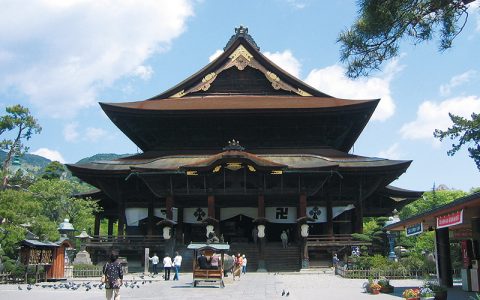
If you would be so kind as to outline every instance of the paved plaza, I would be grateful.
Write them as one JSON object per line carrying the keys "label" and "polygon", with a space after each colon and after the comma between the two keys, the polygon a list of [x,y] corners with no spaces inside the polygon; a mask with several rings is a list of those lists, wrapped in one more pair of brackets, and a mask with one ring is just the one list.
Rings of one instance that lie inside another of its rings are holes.
{"label": "paved plaza", "polygon": [[[401,293],[407,287],[417,287],[423,283],[419,280],[392,280],[391,282],[395,287],[395,293],[391,295],[385,294],[375,295],[365,294],[361,286],[365,280],[357,279],[345,279],[329,274],[310,274],[288,273],[283,274],[265,273],[248,273],[239,280],[233,282],[231,277],[226,278],[226,288],[221,288],[208,284],[204,284],[196,288],[191,287],[192,273],[186,273],[181,276],[180,281],[163,281],[158,278],[147,278],[145,282],[136,275],[129,275],[125,277],[129,287],[122,287],[121,292],[122,299],[175,299],[189,300],[204,299],[212,300],[219,299],[313,299],[371,299],[375,300],[392,299],[402,300]],[[34,286],[30,291],[26,290],[27,285],[22,284],[19,291],[19,285],[0,285],[0,299],[14,300],[19,299],[33,299],[37,300],[56,299],[80,300],[99,299],[104,299],[105,291],[93,288],[87,292],[85,287],[81,287],[76,290],[68,290],[60,288],[55,289],[51,287]],[[466,300],[475,293],[463,293],[459,287],[449,290],[448,300]],[[86,283],[91,280],[91,285],[96,284],[96,279],[75,280],[76,283]],[[131,289],[132,282],[136,282],[135,287]],[[285,290],[285,296],[281,295]]]}

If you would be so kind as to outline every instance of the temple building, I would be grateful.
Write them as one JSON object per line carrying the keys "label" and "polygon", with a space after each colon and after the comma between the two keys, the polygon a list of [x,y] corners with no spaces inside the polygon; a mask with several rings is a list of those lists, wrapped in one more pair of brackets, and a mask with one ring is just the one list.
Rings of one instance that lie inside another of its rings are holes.
{"label": "temple building", "polygon": [[[103,211],[96,216],[94,239],[86,246],[96,260],[113,247],[130,260],[141,262],[146,246],[159,254],[182,249],[191,241],[205,241],[208,233],[213,232],[236,252],[247,253],[251,269],[294,270],[329,259],[331,252],[359,244],[350,238],[350,233],[361,233],[363,217],[386,216],[422,194],[388,185],[407,170],[412,161],[366,157],[349,153],[377,106],[379,99],[367,100],[339,99],[317,90],[284,71],[263,55],[246,28],[241,26],[229,40],[222,54],[195,74],[165,92],[144,101],[117,103],[99,103],[114,124],[143,151],[139,154],[115,160],[68,165],[73,175],[98,188],[89,195],[100,201]],[[108,237],[98,237],[101,219],[108,219]],[[284,230],[289,236],[289,248],[281,249],[280,236]],[[113,236],[115,222],[118,234]]]}

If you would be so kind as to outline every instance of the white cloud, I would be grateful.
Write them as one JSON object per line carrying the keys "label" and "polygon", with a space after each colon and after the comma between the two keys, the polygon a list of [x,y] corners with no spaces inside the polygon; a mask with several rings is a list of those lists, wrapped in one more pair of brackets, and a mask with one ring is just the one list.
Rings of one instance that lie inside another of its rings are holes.
{"label": "white cloud", "polygon": [[91,142],[95,142],[107,136],[107,131],[103,130],[105,129],[97,128],[89,127],[88,129],[87,127],[85,134],[85,138],[86,140]]}
{"label": "white cloud", "polygon": [[416,120],[405,124],[401,127],[400,132],[403,138],[412,140],[417,139],[426,139],[432,141],[433,145],[437,146],[441,144],[435,138],[434,140],[433,133],[435,129],[440,129],[445,130],[452,125],[452,123],[448,115],[449,112],[463,117],[469,118],[472,112],[476,112],[480,111],[480,98],[476,96],[468,96],[464,97],[457,97],[446,100],[439,103],[430,101],[426,101],[421,103],[417,111],[417,115]]}
{"label": "white cloud", "polygon": [[40,0],[31,2],[27,6],[23,1],[13,2],[7,5],[3,5],[0,11],[0,44],[2,48],[0,55],[0,92],[15,89],[26,96],[29,101],[44,113],[56,117],[70,117],[79,109],[94,105],[99,91],[123,76],[130,75],[149,58],[152,54],[167,50],[172,40],[180,35],[186,28],[186,21],[193,13],[192,0],[163,1],[147,0],[142,2],[105,0],[101,1],[89,0],[82,1],[76,0],[68,1]]}
{"label": "white cloud", "polygon": [[338,65],[334,65],[321,69],[315,69],[311,71],[305,80],[305,82],[322,91],[335,97],[353,99],[369,99],[382,98],[372,117],[372,120],[384,121],[392,116],[395,111],[395,104],[391,94],[390,83],[396,74],[404,68],[398,62],[398,60],[393,60],[387,64],[383,72],[375,77],[362,78],[354,80],[350,79],[345,76],[345,69]]}
{"label": "white cloud", "polygon": [[379,157],[391,159],[395,160],[399,159],[403,156],[400,149],[399,148],[399,144],[397,143],[395,143],[388,148],[388,149],[380,151],[377,155]]}
{"label": "white cloud", "polygon": [[298,78],[299,78],[300,74],[301,65],[299,61],[294,57],[291,51],[287,49],[282,52],[273,52],[275,53],[268,52],[264,52],[263,54],[272,61],[279,66],[292,75]]}
{"label": "white cloud", "polygon": [[63,131],[64,139],[69,142],[74,142],[78,140],[79,134],[77,129],[78,127],[78,123],[74,122],[72,123],[70,123],[65,126]]}
{"label": "white cloud", "polygon": [[302,9],[306,7],[308,5],[304,2],[306,1],[296,0],[286,0],[287,3],[296,9]]}
{"label": "white cloud", "polygon": [[219,49],[218,49],[210,56],[209,57],[209,62],[212,62],[214,60],[223,53],[223,50]]}
{"label": "white cloud", "polygon": [[154,71],[153,70],[151,66],[148,66],[140,65],[133,71],[133,75],[137,76],[144,80],[146,80],[150,79]]}
{"label": "white cloud", "polygon": [[65,163],[65,160],[59,151],[53,150],[46,148],[40,148],[37,150],[30,153],[41,156],[49,159],[52,161],[57,161],[61,163]]}
{"label": "white cloud", "polygon": [[448,83],[440,86],[439,90],[441,95],[444,96],[448,96],[451,92],[452,89],[464,83],[468,82],[478,74],[475,70],[470,70],[468,71],[463,73],[452,77]]}

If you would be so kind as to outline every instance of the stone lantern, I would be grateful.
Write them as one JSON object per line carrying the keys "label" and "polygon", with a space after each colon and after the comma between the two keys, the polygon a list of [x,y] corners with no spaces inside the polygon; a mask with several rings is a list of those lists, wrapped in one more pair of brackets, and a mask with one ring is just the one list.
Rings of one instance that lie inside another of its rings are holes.
{"label": "stone lantern", "polygon": [[62,237],[66,237],[75,230],[73,226],[69,221],[69,219],[64,219],[64,222],[60,223],[58,230]]}
{"label": "stone lantern", "polygon": [[85,229],[84,228],[80,234],[81,235],[74,236],[79,239],[81,243],[80,250],[75,257],[73,264],[87,264],[91,265],[92,263],[90,256],[90,255],[86,250],[86,244],[92,237],[88,235]]}

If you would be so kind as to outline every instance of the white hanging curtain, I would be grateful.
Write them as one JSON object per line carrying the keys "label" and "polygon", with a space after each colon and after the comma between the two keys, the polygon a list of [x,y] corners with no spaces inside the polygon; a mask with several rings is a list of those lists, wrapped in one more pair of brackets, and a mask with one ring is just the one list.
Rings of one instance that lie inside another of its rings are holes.
{"label": "white hanging curtain", "polygon": [[[166,212],[166,208],[155,208],[154,211],[154,216],[164,219],[167,219]],[[173,221],[177,222],[178,218],[178,210],[179,209],[175,208],[173,210]]]}
{"label": "white hanging curtain", "polygon": [[128,227],[129,226],[137,226],[139,225],[139,221],[148,217],[148,208],[126,208],[125,210],[125,214]]}
{"label": "white hanging curtain", "polygon": [[265,215],[269,222],[276,223],[296,223],[297,217],[297,208],[295,207],[266,207],[265,210]]}
{"label": "white hanging curtain", "polygon": [[352,204],[348,204],[350,205],[338,207],[334,207],[332,208],[333,214],[333,218],[334,218],[347,211],[355,208],[356,207]]}
{"label": "white hanging curtain", "polygon": [[243,215],[254,219],[257,218],[258,210],[256,207],[230,207],[228,208],[221,208],[220,211],[220,220],[222,221],[228,219],[229,219],[238,215]]}
{"label": "white hanging curtain", "polygon": [[192,208],[184,208],[183,213],[183,222],[186,223],[192,223],[190,224],[198,223],[202,223],[202,221],[208,217],[208,208],[206,207],[194,207]]}

